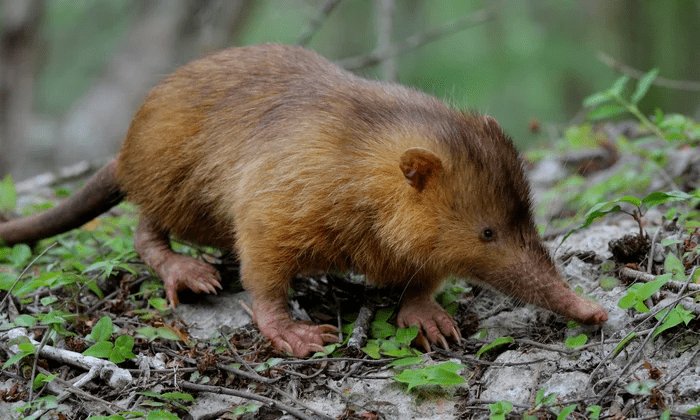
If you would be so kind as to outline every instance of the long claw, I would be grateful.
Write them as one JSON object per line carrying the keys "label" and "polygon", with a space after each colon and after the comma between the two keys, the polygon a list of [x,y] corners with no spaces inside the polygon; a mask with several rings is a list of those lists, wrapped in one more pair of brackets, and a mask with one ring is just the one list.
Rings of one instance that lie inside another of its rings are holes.
{"label": "long claw", "polygon": [[445,350],[449,350],[449,346],[444,336],[440,335],[439,338],[440,343]]}
{"label": "long claw", "polygon": [[429,342],[424,335],[420,332],[419,332],[414,341],[415,341],[416,345],[423,348],[424,349],[426,353],[431,351],[430,343]]}
{"label": "long claw", "polygon": [[338,343],[339,341],[337,335],[329,334],[322,334],[321,336],[324,342],[329,343]]}

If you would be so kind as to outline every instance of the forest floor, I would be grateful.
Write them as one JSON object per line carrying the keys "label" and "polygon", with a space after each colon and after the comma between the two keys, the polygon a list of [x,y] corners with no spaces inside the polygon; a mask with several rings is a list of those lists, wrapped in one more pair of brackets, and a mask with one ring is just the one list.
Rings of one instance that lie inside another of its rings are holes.
{"label": "forest floor", "polygon": [[[288,300],[296,318],[341,325],[344,339],[363,324],[354,318],[361,312],[373,314],[365,326],[371,338],[357,346],[330,346],[328,354],[301,360],[283,355],[262,338],[245,309],[248,294],[240,289],[235,261],[214,252],[176,243],[177,251],[195,255],[215,264],[225,280],[225,289],[217,295],[180,294],[181,304],[173,311],[167,307],[161,283],[134,253],[131,238],[135,224],[135,208],[122,204],[85,228],[27,247],[0,248],[0,403],[0,418],[113,419],[145,418],[204,419],[224,418],[379,419],[414,419],[697,418],[700,408],[700,306],[698,302],[700,257],[696,199],[670,193],[638,203],[631,199],[607,201],[595,223],[574,232],[562,243],[570,228],[550,230],[544,234],[562,272],[572,286],[605,307],[610,318],[603,326],[580,326],[541,308],[524,306],[493,291],[472,286],[461,280],[449,281],[438,299],[455,317],[464,339],[447,350],[436,347],[426,354],[410,346],[411,334],[392,327],[397,291],[374,289],[352,272],[299,277]],[[562,183],[583,167],[588,168],[576,186],[578,199],[622,172],[638,167],[632,178],[644,175],[646,159],[617,155],[617,150],[605,145],[587,154],[550,156],[538,160],[531,169],[534,196],[543,206],[537,217],[546,218],[571,212]],[[61,199],[92,172],[88,164],[62,174],[48,174],[17,185],[19,207],[32,210]],[[699,187],[700,153],[696,148],[675,148],[663,169],[677,188],[648,185],[646,192],[666,190],[690,193]],[[595,169],[588,164],[607,161]]]}

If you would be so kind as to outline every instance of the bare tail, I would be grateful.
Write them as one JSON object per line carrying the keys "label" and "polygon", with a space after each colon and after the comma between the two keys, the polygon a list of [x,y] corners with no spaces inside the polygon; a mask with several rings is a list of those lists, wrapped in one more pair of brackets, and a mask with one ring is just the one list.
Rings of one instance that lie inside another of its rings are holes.
{"label": "bare tail", "polygon": [[38,240],[56,235],[81,226],[110,209],[123,200],[124,194],[120,189],[116,179],[116,171],[117,162],[115,158],[101,169],[78,191],[66,200],[55,207],[38,214],[0,224],[0,240],[9,246],[18,243],[30,243]]}

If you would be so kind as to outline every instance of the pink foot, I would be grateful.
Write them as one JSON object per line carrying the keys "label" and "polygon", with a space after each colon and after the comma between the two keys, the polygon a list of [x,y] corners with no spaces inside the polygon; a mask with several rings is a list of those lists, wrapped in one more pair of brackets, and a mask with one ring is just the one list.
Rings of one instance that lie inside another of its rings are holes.
{"label": "pink foot", "polygon": [[461,335],[453,318],[446,312],[430,297],[421,297],[404,301],[399,311],[397,319],[397,325],[402,328],[406,328],[416,325],[419,327],[419,333],[414,342],[430,352],[430,344],[440,344],[443,348],[448,349],[447,337],[459,343],[461,340]]}
{"label": "pink foot", "polygon": [[602,306],[590,300],[580,296],[575,295],[575,298],[572,298],[573,302],[565,314],[572,319],[583,324],[590,325],[605,323],[608,319],[608,315]]}
{"label": "pink foot", "polygon": [[175,253],[171,253],[161,267],[161,273],[159,273],[163,279],[167,298],[173,308],[179,303],[177,292],[188,288],[196,293],[216,293],[216,288],[221,289],[219,273],[215,268],[206,262]]}
{"label": "pink foot", "polygon": [[267,338],[275,348],[290,353],[296,357],[305,357],[312,353],[320,351],[325,352],[324,345],[338,342],[337,331],[336,327],[328,324],[316,325],[312,323],[292,320],[286,308],[287,303],[286,299],[280,302],[274,301],[256,302],[254,298],[253,308],[255,320],[263,336]]}

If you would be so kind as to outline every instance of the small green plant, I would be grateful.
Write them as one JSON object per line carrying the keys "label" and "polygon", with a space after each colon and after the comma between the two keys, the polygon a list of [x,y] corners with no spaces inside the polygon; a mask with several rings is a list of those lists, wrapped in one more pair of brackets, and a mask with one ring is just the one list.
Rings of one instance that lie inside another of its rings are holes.
{"label": "small green plant", "polygon": [[[165,410],[174,407],[184,410],[186,410],[184,403],[189,403],[194,402],[194,398],[190,394],[179,392],[168,392],[161,394],[150,391],[144,391],[142,392],[138,393],[148,398],[140,404],[144,406],[157,409],[158,415],[163,415],[162,419],[178,419],[178,417]],[[151,416],[154,411],[151,411],[148,418],[152,418]]]}
{"label": "small green plant", "polygon": [[36,346],[32,343],[31,343],[27,337],[22,336],[10,341],[8,344],[11,346],[13,345],[17,345],[20,351],[20,352],[14,355],[7,360],[3,365],[2,370],[6,369],[10,366],[18,362],[25,357],[36,353]]}
{"label": "small green plant", "polygon": [[655,338],[664,331],[683,323],[687,326],[695,317],[693,313],[683,308],[680,304],[671,309],[667,308],[661,311],[655,316],[657,320],[664,319],[663,323],[657,328],[652,337]]}
{"label": "small green plant", "polygon": [[666,137],[662,131],[641,113],[637,106],[638,102],[645,96],[654,80],[658,75],[659,69],[653,69],[641,78],[637,84],[634,93],[628,98],[625,97],[624,92],[626,86],[630,80],[629,76],[623,76],[616,80],[610,89],[606,91],[594,94],[584,99],[584,106],[591,109],[588,114],[588,118],[592,120],[606,119],[618,116],[626,113],[630,113],[636,117],[644,126],[662,138]]}
{"label": "small green plant", "polygon": [[512,344],[515,340],[511,337],[499,337],[492,341],[492,342],[481,347],[476,354],[477,359],[481,355],[486,352],[508,344]]}
{"label": "small green plant", "polygon": [[157,339],[162,339],[176,341],[180,341],[183,339],[171,329],[166,327],[160,327],[147,326],[136,329],[136,336],[145,338],[150,341]]}
{"label": "small green plant", "polygon": [[637,395],[652,395],[652,389],[658,385],[657,381],[651,380],[645,380],[643,381],[635,381],[631,382],[624,387],[630,394]]}
{"label": "small green plant", "polygon": [[[629,195],[610,201],[601,202],[593,206],[585,215],[584,223],[573,229],[563,238],[562,243],[574,232],[589,226],[596,220],[611,213],[615,213],[619,212],[627,214],[633,218],[639,225],[639,234],[642,238],[647,237],[643,229],[642,218],[648,209],[663,203],[683,201],[688,202],[699,197],[680,191],[675,191],[665,192],[657,191],[649,194],[640,200],[639,198]],[[637,208],[631,211],[623,210],[620,203],[626,203],[631,204]]]}
{"label": "small green plant", "polygon": [[[24,405],[24,406],[15,408],[14,411],[23,414],[28,414],[28,415],[22,418],[22,420],[35,420],[40,419],[43,415],[45,410],[66,411],[66,407],[59,404],[56,396],[51,395],[47,395],[38,398]],[[27,413],[33,412],[35,414],[29,414]]]}
{"label": "small green plant", "polygon": [[400,374],[393,377],[394,380],[400,382],[408,384],[408,391],[417,386],[432,385],[451,386],[461,384],[467,381],[456,372],[466,367],[464,365],[451,362],[445,362],[440,364],[412,370],[408,369],[402,371]]}
{"label": "small green plant", "polygon": [[592,420],[596,420],[600,418],[600,413],[602,409],[602,407],[597,405],[593,406],[590,406],[586,407],[586,411],[590,413],[587,417]]}
{"label": "small green plant", "polygon": [[106,359],[114,363],[120,363],[128,359],[133,359],[137,357],[132,353],[135,338],[125,335],[117,337],[114,344],[110,341],[113,330],[113,325],[111,319],[106,316],[97,321],[90,334],[86,335],[85,339],[96,342],[82,353],[83,355]]}
{"label": "small green plant", "polygon": [[512,411],[513,407],[512,403],[509,401],[500,401],[489,405],[489,409],[491,413],[489,418],[492,420],[505,420],[507,415]]}
{"label": "small green plant", "polygon": [[396,328],[393,324],[389,322],[393,312],[393,308],[383,308],[378,310],[373,321],[370,326],[371,334],[374,339],[368,340],[366,345],[362,349],[366,354],[375,359],[379,359],[382,355],[401,358],[421,354],[417,350],[411,347],[412,341],[417,337],[418,331],[418,327],[414,326],[410,328]]}
{"label": "small green plant", "polygon": [[636,283],[629,287],[626,295],[622,297],[618,303],[618,307],[625,309],[632,307],[639,312],[645,313],[649,312],[649,308],[646,306],[645,301],[660,289],[665,284],[671,279],[672,274],[669,273],[657,276],[655,281],[644,283]]}
{"label": "small green plant", "polygon": [[588,338],[586,334],[581,334],[572,337],[568,337],[565,342],[566,347],[568,348],[575,349],[580,347],[586,344]]}

